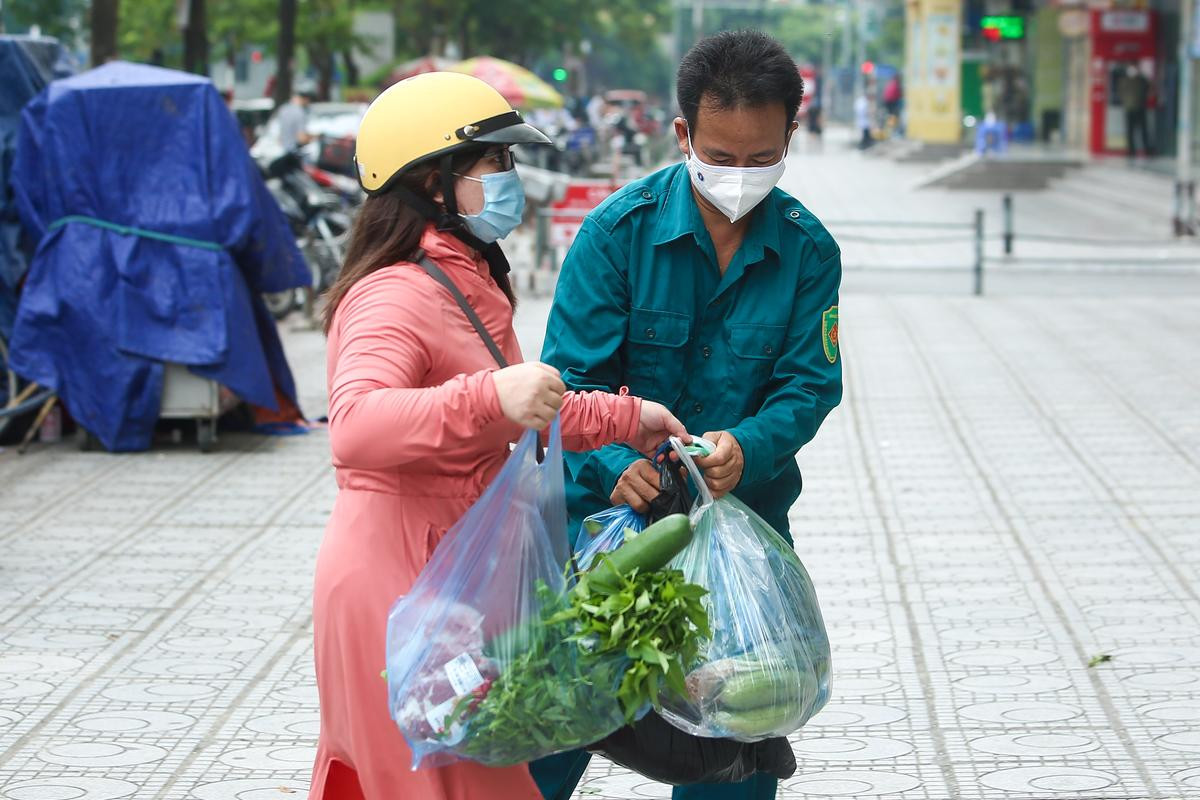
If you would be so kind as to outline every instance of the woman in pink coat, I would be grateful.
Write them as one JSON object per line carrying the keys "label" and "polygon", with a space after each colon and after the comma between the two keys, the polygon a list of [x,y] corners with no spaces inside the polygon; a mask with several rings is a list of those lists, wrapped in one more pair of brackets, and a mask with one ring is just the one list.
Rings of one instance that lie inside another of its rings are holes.
{"label": "woman in pink coat", "polygon": [[[393,601],[408,591],[443,535],[481,494],[505,462],[509,446],[525,428],[543,429],[560,414],[565,447],[584,451],[622,440],[648,452],[671,434],[685,435],[681,424],[660,405],[631,397],[600,393],[568,393],[553,367],[523,362],[512,324],[514,302],[504,257],[495,243],[519,223],[524,200],[507,145],[548,140],[523,122],[495,90],[469,76],[435,72],[397,84],[373,102],[362,122],[355,156],[368,197],[357,219],[341,276],[327,296],[329,432],[339,492],[317,563],[314,591],[315,661],[321,708],[321,729],[310,797],[314,800],[541,800],[527,767],[491,768],[469,762],[411,771],[411,752],[388,714],[384,679],[386,620]],[[500,353],[495,355],[451,292],[420,264],[422,255],[445,275],[469,305]]]}

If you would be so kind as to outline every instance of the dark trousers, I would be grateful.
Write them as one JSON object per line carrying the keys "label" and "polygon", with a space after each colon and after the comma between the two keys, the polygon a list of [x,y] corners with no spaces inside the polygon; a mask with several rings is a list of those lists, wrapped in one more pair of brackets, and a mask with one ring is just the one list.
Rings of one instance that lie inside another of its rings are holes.
{"label": "dark trousers", "polygon": [[1143,151],[1148,156],[1153,155],[1153,146],[1149,136],[1147,114],[1145,109],[1126,110],[1126,125],[1127,147],[1129,157],[1133,157],[1136,153],[1135,136],[1139,136]]}
{"label": "dark trousers", "polygon": [[[587,767],[591,755],[585,751],[579,750],[558,754],[534,761],[529,764],[530,771],[546,800],[569,800]],[[769,775],[758,773],[747,781],[736,784],[699,784],[672,788],[672,800],[774,800],[776,796],[777,780]]]}

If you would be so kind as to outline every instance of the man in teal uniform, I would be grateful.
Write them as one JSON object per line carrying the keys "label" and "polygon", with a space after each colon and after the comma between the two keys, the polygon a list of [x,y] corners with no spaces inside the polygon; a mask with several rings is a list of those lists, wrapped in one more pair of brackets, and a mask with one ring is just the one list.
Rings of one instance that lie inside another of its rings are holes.
{"label": "man in teal uniform", "polygon": [[[841,369],[837,339],[840,250],[819,220],[778,187],[804,87],[794,62],[776,41],[758,32],[726,32],[699,42],[684,58],[678,72],[678,102],[684,118],[675,120],[675,132],[686,163],[668,167],[622,188],[586,218],[564,263],[548,326],[543,361],[559,368],[569,389],[615,391],[626,385],[633,394],[665,403],[689,428],[718,444],[715,453],[698,461],[715,496],[732,491],[790,541],[788,512],[802,491],[796,456],[841,399]],[[623,501],[642,511],[660,489],[655,465],[628,446],[614,445],[586,454],[567,454],[567,489],[572,537],[586,516]],[[589,755],[579,750],[534,762],[530,769],[548,800],[568,800],[583,772]],[[677,787],[672,795],[678,799],[764,800],[775,797],[775,780],[762,774],[742,784]]]}

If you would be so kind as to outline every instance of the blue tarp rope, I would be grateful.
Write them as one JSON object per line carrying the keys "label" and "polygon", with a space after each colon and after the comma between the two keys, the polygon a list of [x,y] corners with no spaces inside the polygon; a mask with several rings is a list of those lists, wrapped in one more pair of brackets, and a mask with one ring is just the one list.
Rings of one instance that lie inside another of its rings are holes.
{"label": "blue tarp rope", "polygon": [[54,230],[67,224],[75,222],[89,225],[121,234],[137,236],[185,246],[189,246],[212,251],[223,251],[223,246],[218,243],[185,237],[123,225],[97,218],[83,215],[69,215],[56,220],[48,226],[48,230]]}

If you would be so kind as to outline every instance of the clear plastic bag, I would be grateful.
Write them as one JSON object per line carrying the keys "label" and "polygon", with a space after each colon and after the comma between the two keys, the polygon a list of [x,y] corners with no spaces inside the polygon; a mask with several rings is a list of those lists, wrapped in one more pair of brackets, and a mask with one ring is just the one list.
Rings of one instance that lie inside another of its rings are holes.
{"label": "clear plastic bag", "polygon": [[587,571],[597,556],[614,550],[624,543],[627,529],[639,534],[646,526],[646,519],[626,503],[597,513],[585,519],[576,541],[575,566],[578,571]]}
{"label": "clear plastic bag", "polygon": [[413,751],[413,766],[440,766],[465,758],[496,767],[515,764],[596,742],[626,723],[615,691],[629,662],[624,658],[581,659],[582,647],[569,640],[569,624],[551,620],[565,606],[567,588],[564,567],[569,557],[560,431],[556,420],[543,463],[537,463],[537,433],[527,431],[488,490],[447,533],[408,594],[398,600],[389,614],[387,636],[387,675],[389,712]]}
{"label": "clear plastic bag", "polygon": [[687,675],[688,697],[665,696],[661,716],[681,730],[700,736],[731,738],[747,742],[788,735],[801,727],[827,703],[830,691],[830,647],[812,582],[792,547],[762,519],[731,494],[715,501],[691,457],[677,438],[671,444],[690,474],[698,495],[690,515],[695,529],[693,541],[669,566],[682,570],[687,580],[709,590],[704,600],[713,632],[697,666]]}

